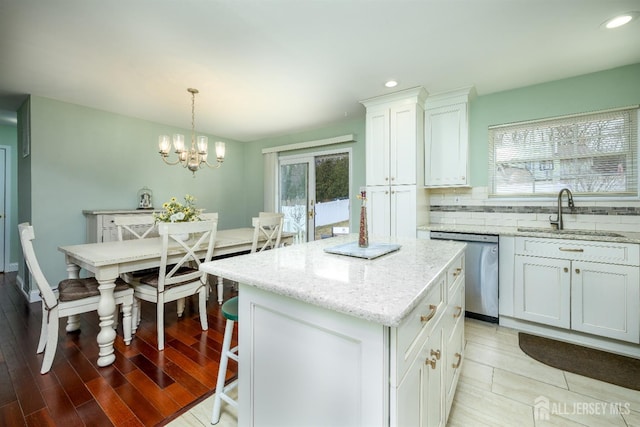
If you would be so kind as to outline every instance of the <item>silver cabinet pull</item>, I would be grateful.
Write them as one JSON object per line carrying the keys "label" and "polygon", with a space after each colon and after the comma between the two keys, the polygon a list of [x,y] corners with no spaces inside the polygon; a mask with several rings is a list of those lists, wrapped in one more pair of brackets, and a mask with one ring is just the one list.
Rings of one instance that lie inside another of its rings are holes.
{"label": "silver cabinet pull", "polygon": [[571,252],[584,252],[584,249],[578,248],[566,248],[560,247],[559,249],[560,251]]}

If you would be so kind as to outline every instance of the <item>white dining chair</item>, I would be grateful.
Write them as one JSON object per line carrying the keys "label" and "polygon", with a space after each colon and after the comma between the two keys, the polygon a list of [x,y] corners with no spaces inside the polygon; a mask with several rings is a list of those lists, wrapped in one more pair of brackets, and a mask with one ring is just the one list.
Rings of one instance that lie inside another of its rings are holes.
{"label": "white dining chair", "polygon": [[[234,325],[238,320],[238,296],[231,298],[222,304],[221,310],[226,320],[225,330],[221,352],[221,358],[219,366],[211,424],[217,424],[220,418],[221,404],[223,400],[234,407],[238,407],[238,402],[229,395],[230,391],[236,388],[238,384],[237,379],[225,385],[227,367],[229,358],[238,362],[238,346],[231,348]],[[252,219],[254,230],[251,253],[260,252],[271,249],[278,248],[280,244],[284,218],[284,214],[272,212],[260,212],[258,216]],[[218,295],[222,295],[223,288],[219,282],[218,289]]]}
{"label": "white dining chair", "polygon": [[[280,246],[284,218],[284,214],[275,212],[259,212],[258,217],[252,218],[252,225],[254,229],[250,253],[261,252],[265,250]],[[219,304],[223,304],[224,283],[222,277],[218,277],[216,290]],[[237,288],[237,283],[234,283],[234,287]]]}
{"label": "white dining chair", "polygon": [[137,214],[133,215],[118,215],[113,217],[113,222],[117,229],[117,239],[120,241],[127,239],[140,239],[150,237],[157,237],[156,219],[152,215],[148,215]]}
{"label": "white dining chair", "polygon": [[[156,315],[158,350],[163,350],[165,346],[164,327],[164,304],[198,294],[199,300],[199,313],[202,330],[208,330],[206,301],[207,297],[207,274],[199,269],[200,263],[210,261],[212,257],[217,229],[217,221],[211,220],[190,222],[158,223],[158,230],[162,243],[162,252],[159,273],[146,276],[140,279],[134,286],[134,294],[135,298],[157,304]],[[197,254],[206,247],[206,255],[202,258]],[[189,235],[188,239],[184,240],[184,235]]]}
{"label": "white dining chair", "polygon": [[252,220],[252,224],[254,228],[253,242],[251,252],[252,253],[258,252],[279,247],[281,239],[284,218],[284,214],[273,212],[260,212],[258,217],[254,217]]}
{"label": "white dining chair", "polygon": [[[135,214],[133,215],[117,215],[113,217],[113,222],[116,227],[117,241],[141,239],[158,236],[155,217],[150,214]],[[120,278],[134,287],[140,278],[152,274],[157,274],[158,268],[147,269],[129,272],[122,274]],[[133,332],[135,333],[140,322],[140,315],[141,311],[137,299],[134,299],[133,314]],[[178,309],[179,317],[184,309],[184,304],[182,304],[182,310]]]}
{"label": "white dining chair", "polygon": [[[41,331],[37,349],[38,355],[44,351],[44,356],[41,368],[41,374],[47,373],[51,368],[57,347],[59,324],[59,318],[72,316],[93,311],[97,311],[100,298],[99,284],[95,278],[64,279],[59,283],[56,294],[45,277],[38,263],[33,245],[35,236],[33,227],[28,223],[22,223],[18,226],[21,245],[28,268],[38,287],[42,301],[42,320]],[[123,331],[125,344],[129,345],[132,338],[132,325],[131,316],[133,300],[133,289],[121,279],[117,279],[115,284],[114,295],[116,306],[122,305],[123,319]]]}

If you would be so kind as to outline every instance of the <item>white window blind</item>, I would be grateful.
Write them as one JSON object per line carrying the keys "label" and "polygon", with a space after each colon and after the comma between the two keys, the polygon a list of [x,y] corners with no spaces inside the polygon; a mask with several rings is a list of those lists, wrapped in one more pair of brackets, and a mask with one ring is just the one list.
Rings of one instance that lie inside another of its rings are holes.
{"label": "white window blind", "polygon": [[494,196],[542,196],[555,195],[561,189],[568,186],[575,195],[638,196],[638,106],[619,109],[489,127],[489,193]]}

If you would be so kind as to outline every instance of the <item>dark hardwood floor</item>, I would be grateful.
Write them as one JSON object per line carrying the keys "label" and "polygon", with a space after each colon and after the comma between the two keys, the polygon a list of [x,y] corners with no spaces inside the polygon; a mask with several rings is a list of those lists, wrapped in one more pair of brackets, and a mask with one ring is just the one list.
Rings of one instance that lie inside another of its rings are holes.
{"label": "dark hardwood floor", "polygon": [[[40,303],[28,303],[16,287],[16,273],[0,274],[0,426],[152,426],[163,425],[214,392],[225,322],[216,300],[215,292],[210,293],[208,308],[209,331],[201,331],[196,298],[188,300],[183,318],[177,319],[175,302],[166,305],[165,325],[166,347],[161,353],[156,348],[155,308],[153,304],[143,303],[141,323],[130,345],[124,346],[120,325],[115,344],[116,362],[108,367],[101,368],[96,365],[98,351],[96,336],[99,328],[97,312],[81,315],[81,332],[65,333],[66,319],[61,319],[60,332],[56,354],[51,371],[44,375],[39,374],[43,355],[36,355],[42,311]],[[228,379],[237,375],[237,364],[229,361]],[[225,299],[234,294],[231,286],[225,286]]]}

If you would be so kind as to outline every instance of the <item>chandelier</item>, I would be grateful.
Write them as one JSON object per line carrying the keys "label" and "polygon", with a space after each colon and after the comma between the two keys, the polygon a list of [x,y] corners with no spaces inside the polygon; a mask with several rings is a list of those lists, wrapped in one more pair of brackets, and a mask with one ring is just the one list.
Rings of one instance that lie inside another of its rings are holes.
{"label": "chandelier", "polygon": [[208,136],[195,136],[195,94],[199,93],[198,89],[188,88],[187,91],[192,95],[191,147],[187,151],[183,134],[173,134],[173,144],[175,152],[178,156],[175,161],[168,160],[169,154],[171,147],[171,141],[168,135],[163,135],[159,136],[159,152],[164,162],[169,165],[175,165],[180,164],[184,167],[192,171],[194,178],[196,171],[206,165],[211,168],[219,168],[224,160],[225,154],[225,143],[220,141],[215,142],[216,158],[217,162],[214,166],[207,161],[208,153]]}

